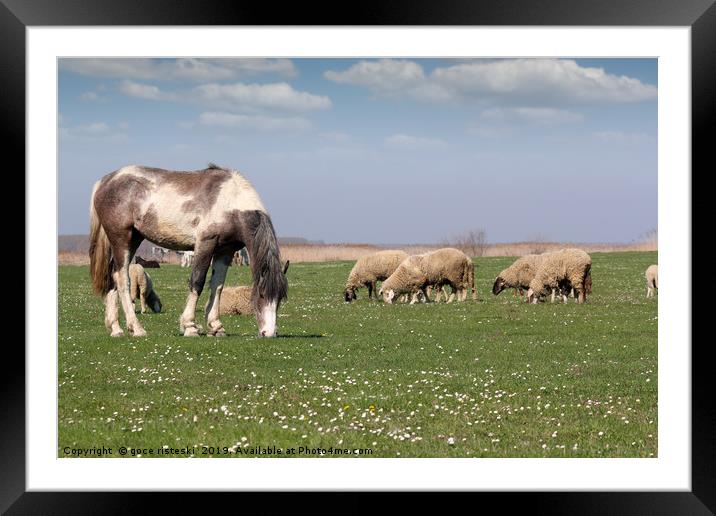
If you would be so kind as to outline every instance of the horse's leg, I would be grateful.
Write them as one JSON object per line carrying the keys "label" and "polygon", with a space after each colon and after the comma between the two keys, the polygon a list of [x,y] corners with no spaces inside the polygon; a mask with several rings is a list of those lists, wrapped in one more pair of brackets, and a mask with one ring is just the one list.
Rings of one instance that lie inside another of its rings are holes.
{"label": "horse's leg", "polygon": [[[131,334],[138,337],[146,336],[146,332],[136,316],[134,304],[131,299],[130,289],[129,266],[136,250],[143,239],[141,235],[137,233],[130,226],[125,229],[117,229],[107,234],[111,246],[114,263],[113,276],[118,296],[125,314],[126,325]],[[112,333],[117,332],[112,320],[112,307],[115,301],[110,298],[107,304],[109,321],[113,328]]]}
{"label": "horse's leg", "polygon": [[197,242],[195,247],[191,273],[189,283],[189,292],[185,308],[180,318],[179,324],[180,330],[184,336],[199,336],[199,330],[195,322],[195,314],[197,302],[205,283],[207,273],[215,247],[215,241],[207,241]]}
{"label": "horse's leg", "polygon": [[225,336],[225,330],[219,318],[220,298],[228,268],[230,265],[232,257],[232,252],[214,255],[212,275],[210,282],[210,296],[205,313],[207,332],[208,336]]}
{"label": "horse's leg", "polygon": [[117,274],[113,274],[114,285],[105,297],[105,326],[111,332],[111,336],[114,337],[123,336],[124,333],[119,323],[118,301],[117,282]]}
{"label": "horse's leg", "polygon": [[127,327],[133,336],[141,337],[146,336],[146,332],[140,323],[135,313],[135,306],[131,299],[130,286],[129,268],[134,250],[131,249],[132,246],[130,242],[129,248],[114,254],[115,260],[115,270],[118,276],[117,280],[118,292],[125,315]]}

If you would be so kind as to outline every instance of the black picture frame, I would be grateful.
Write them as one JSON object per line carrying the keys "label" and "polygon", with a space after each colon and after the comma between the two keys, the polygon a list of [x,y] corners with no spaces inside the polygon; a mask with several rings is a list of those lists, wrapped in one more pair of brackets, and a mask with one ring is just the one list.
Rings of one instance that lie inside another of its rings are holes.
{"label": "black picture frame", "polygon": [[[3,92],[0,96],[1,133],[7,157],[11,157],[16,170],[25,170],[25,30],[28,26],[189,25],[455,25],[691,26],[692,50],[692,179],[698,169],[707,174],[713,140],[709,128],[716,126],[716,8],[713,0],[510,0],[431,2],[424,0],[361,3],[351,10],[338,3],[285,3],[281,4],[211,1],[181,2],[170,0],[124,0],[120,2],[68,0],[0,0],[0,62],[3,79]],[[504,510],[527,505],[531,512],[557,514],[713,514],[716,510],[715,412],[711,384],[710,341],[692,347],[692,491],[686,492],[482,493],[480,497],[491,498]],[[25,356],[22,348],[10,345],[13,339],[6,339],[4,373],[2,377],[1,432],[2,438],[0,489],[0,509],[8,514],[99,514],[148,510],[146,496],[135,493],[25,492]],[[197,499],[192,493],[163,493],[158,495],[164,512],[177,509],[187,510]]]}

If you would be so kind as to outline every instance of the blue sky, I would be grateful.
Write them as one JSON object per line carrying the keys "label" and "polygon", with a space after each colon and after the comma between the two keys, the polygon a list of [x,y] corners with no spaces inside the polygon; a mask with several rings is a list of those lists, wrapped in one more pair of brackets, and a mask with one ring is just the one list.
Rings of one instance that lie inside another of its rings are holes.
{"label": "blue sky", "polygon": [[421,59],[61,59],[59,63],[59,234],[79,234],[88,232],[88,206],[92,185],[98,178],[124,165],[137,164],[180,170],[201,169],[210,161],[239,170],[252,181],[272,216],[278,234],[331,242],[436,243],[471,229],[485,229],[490,242],[511,242],[539,238],[583,242],[630,242],[657,226],[657,59]]}

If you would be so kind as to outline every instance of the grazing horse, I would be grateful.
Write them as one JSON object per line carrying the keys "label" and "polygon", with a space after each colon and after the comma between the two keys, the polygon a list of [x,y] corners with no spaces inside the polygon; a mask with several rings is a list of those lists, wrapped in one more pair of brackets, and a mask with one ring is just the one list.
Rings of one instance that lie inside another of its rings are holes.
{"label": "grazing horse", "polygon": [[196,336],[200,333],[195,321],[196,304],[204,286],[209,265],[213,263],[209,301],[205,313],[207,335],[222,336],[226,333],[219,317],[219,302],[227,270],[235,251],[245,246],[249,251],[253,281],[252,297],[260,336],[273,337],[276,333],[276,314],[280,303],[287,295],[287,281],[282,269],[278,243],[270,217],[253,186],[239,173],[210,164],[206,170],[182,172],[137,166],[127,166],[105,176],[95,183],[91,200],[90,271],[95,292],[105,297],[105,324],[113,337],[124,334],[119,324],[117,300],[121,300],[128,330],[135,336],[146,335],[134,312],[130,297],[128,267],[139,245],[145,239],[164,247],[178,251],[194,250],[187,302],[179,321],[180,330],[186,336]]}
{"label": "grazing horse", "polygon": [[135,263],[145,268],[160,268],[159,262],[155,260],[144,260],[141,256],[137,255],[135,257]]}

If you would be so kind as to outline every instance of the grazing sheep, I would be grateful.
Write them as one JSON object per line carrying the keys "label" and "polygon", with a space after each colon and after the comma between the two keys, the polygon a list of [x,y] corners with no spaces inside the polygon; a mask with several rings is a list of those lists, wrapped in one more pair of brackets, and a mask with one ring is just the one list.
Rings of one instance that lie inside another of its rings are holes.
{"label": "grazing sheep", "polygon": [[[508,288],[513,288],[513,297],[519,293],[520,298],[528,288],[531,281],[545,256],[550,253],[532,254],[525,255],[519,258],[509,267],[501,272],[494,282],[492,291],[494,295],[498,295],[504,290]],[[554,302],[557,289],[553,288],[551,291],[551,301]]]}
{"label": "grazing sheep", "polygon": [[377,293],[376,282],[386,280],[409,255],[403,251],[397,250],[385,250],[361,257],[357,260],[348,277],[345,287],[344,295],[346,303],[356,299],[356,291],[363,286],[367,286],[369,299],[374,296],[377,300]]}
{"label": "grazing sheep", "polygon": [[658,265],[654,264],[649,266],[646,271],[645,275],[647,283],[647,298],[654,296],[654,293],[658,291]]}
{"label": "grazing sheep", "polygon": [[476,291],[474,285],[474,265],[471,259],[461,251],[453,248],[445,248],[420,255],[411,256],[402,262],[391,276],[385,280],[381,286],[379,293],[386,303],[392,303],[396,297],[405,294],[412,294],[411,304],[417,301],[419,292],[423,296],[423,302],[429,301],[427,287],[431,286],[439,290],[446,285],[450,285],[453,291],[447,301],[451,302],[455,299],[462,301],[466,299],[468,290],[472,290],[472,298],[476,300]]}
{"label": "grazing sheep", "polygon": [[[224,287],[220,296],[219,315],[251,315],[255,313],[254,308],[254,303],[252,299],[252,286],[235,286],[233,287]],[[286,261],[283,270],[283,274],[286,274],[290,261]],[[208,299],[205,308],[205,312],[208,305]]]}
{"label": "grazing sheep", "polygon": [[529,288],[529,284],[534,278],[539,267],[545,255],[543,254],[528,254],[517,259],[512,265],[501,272],[496,279],[493,285],[492,291],[494,295],[498,295],[507,288],[513,288],[522,295],[523,291]]}
{"label": "grazing sheep", "polygon": [[181,267],[191,267],[193,262],[194,255],[194,251],[185,251],[180,253],[181,255]]}
{"label": "grazing sheep", "polygon": [[133,305],[138,297],[140,299],[141,311],[143,315],[146,311],[147,304],[153,312],[157,313],[161,312],[162,305],[160,299],[154,290],[152,281],[150,277],[144,270],[143,266],[138,264],[130,264],[129,268],[130,286],[130,295]]}
{"label": "grazing sheep", "polygon": [[246,265],[246,266],[250,265],[249,260],[248,250],[244,247],[240,251],[236,251],[234,254],[232,264],[235,265],[242,266]]}
{"label": "grazing sheep", "polygon": [[141,257],[138,254],[135,258],[135,263],[140,265],[145,268],[160,268],[159,262],[155,260],[145,260]]}
{"label": "grazing sheep", "polygon": [[550,253],[544,256],[534,278],[530,283],[527,297],[530,302],[537,303],[539,297],[545,295],[548,289],[558,289],[562,294],[562,298],[566,303],[566,292],[574,287],[577,303],[584,303],[586,295],[586,283],[591,271],[591,257],[581,249],[571,248]]}

